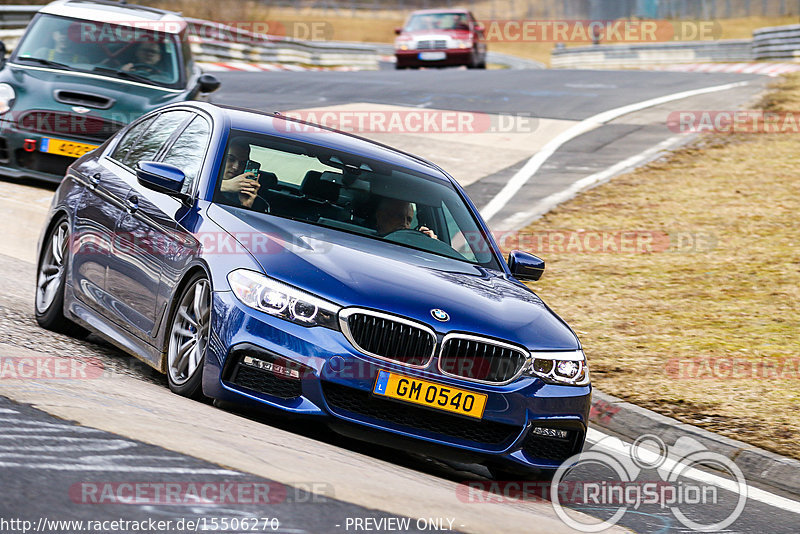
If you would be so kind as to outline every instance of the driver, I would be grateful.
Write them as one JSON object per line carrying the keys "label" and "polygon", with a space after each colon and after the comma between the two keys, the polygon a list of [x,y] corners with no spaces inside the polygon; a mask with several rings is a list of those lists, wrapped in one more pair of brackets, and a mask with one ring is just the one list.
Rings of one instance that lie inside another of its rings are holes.
{"label": "driver", "polygon": [[244,173],[243,171],[250,155],[250,145],[245,139],[236,139],[232,142],[225,160],[223,174],[220,189],[223,198],[231,205],[253,208],[260,185],[254,173],[250,172]]}
{"label": "driver", "polygon": [[126,72],[140,70],[155,73],[161,73],[162,69],[160,64],[162,56],[161,46],[155,42],[142,42],[137,45],[133,55],[134,61],[123,65],[120,69]]}
{"label": "driver", "polygon": [[[375,213],[376,221],[376,228],[379,235],[383,236],[398,230],[410,229],[410,225],[413,219],[414,213],[410,202],[394,198],[383,198],[379,203]],[[437,239],[437,235],[430,229],[424,226],[417,227],[417,230],[432,238]]]}

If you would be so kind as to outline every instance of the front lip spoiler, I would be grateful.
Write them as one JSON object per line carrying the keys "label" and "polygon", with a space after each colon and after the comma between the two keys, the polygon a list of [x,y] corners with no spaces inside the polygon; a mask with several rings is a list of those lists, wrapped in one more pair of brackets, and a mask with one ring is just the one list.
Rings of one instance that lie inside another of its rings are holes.
{"label": "front lip spoiler", "polygon": [[14,167],[10,167],[0,163],[0,174],[4,177],[15,179],[30,179],[41,180],[59,184],[64,178],[63,176],[45,173],[38,171],[29,170],[29,169],[24,170]]}

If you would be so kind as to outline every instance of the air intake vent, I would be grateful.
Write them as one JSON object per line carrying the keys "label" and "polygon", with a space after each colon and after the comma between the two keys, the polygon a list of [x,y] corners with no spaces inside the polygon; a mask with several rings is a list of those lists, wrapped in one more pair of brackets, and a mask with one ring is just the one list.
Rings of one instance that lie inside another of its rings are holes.
{"label": "air intake vent", "polygon": [[433,330],[423,324],[397,317],[368,310],[348,309],[340,313],[340,325],[344,334],[357,350],[380,359],[388,360],[412,367],[425,367],[432,359],[436,344],[436,338]]}
{"label": "air intake vent", "polygon": [[70,105],[84,106],[99,109],[108,109],[113,105],[114,100],[105,96],[88,93],[78,92],[63,90],[57,90],[53,92],[55,100],[62,103]]}
{"label": "air intake vent", "polygon": [[516,378],[525,366],[528,356],[524,350],[515,346],[495,340],[464,334],[448,334],[443,341],[439,362],[439,369],[443,374],[483,383],[498,384],[506,383]]}
{"label": "air intake vent", "polygon": [[236,346],[230,353],[227,359],[223,373],[223,381],[231,383],[235,386],[282,399],[292,399],[302,396],[302,380],[313,373],[312,369],[304,365],[285,358],[259,347],[245,343]]}

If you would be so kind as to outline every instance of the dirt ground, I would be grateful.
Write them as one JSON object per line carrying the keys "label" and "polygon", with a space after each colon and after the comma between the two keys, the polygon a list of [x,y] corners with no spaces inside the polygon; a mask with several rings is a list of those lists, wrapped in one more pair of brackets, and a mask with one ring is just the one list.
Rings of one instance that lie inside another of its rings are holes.
{"label": "dirt ground", "polygon": [[[548,262],[545,276],[530,286],[577,331],[589,359],[593,382],[600,390],[677,419],[795,458],[800,458],[800,350],[800,215],[800,178],[796,159],[800,151],[800,127],[794,114],[778,116],[785,133],[703,134],[694,144],[634,172],[616,178],[563,205],[525,229],[527,242]],[[791,75],[766,97],[760,107],[774,111],[800,109],[800,76]]]}

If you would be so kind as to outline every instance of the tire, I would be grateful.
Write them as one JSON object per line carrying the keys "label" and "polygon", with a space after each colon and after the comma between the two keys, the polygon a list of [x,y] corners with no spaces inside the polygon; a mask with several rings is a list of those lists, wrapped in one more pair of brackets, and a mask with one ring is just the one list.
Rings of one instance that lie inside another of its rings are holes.
{"label": "tire", "polygon": [[36,289],[34,303],[35,318],[40,326],[49,330],[77,337],[82,337],[88,334],[86,330],[68,319],[63,315],[64,301],[64,293],[66,282],[66,274],[69,256],[70,231],[68,220],[63,216],[57,219],[48,233],[43,246],[37,269]]}
{"label": "tire", "polygon": [[202,388],[202,376],[209,336],[210,324],[210,309],[211,285],[205,274],[198,273],[192,276],[182,291],[172,312],[167,332],[166,348],[167,356],[167,373],[170,390],[179,395],[199,400],[203,399]]}
{"label": "tire", "polygon": [[469,57],[468,61],[466,65],[468,70],[481,68],[478,62],[479,58],[479,53],[478,55],[477,49],[473,49]]}
{"label": "tire", "polygon": [[507,467],[494,465],[486,465],[495,481],[517,481],[521,480],[530,481],[538,481],[547,482],[552,480],[556,472],[556,469],[526,470],[516,470]]}

